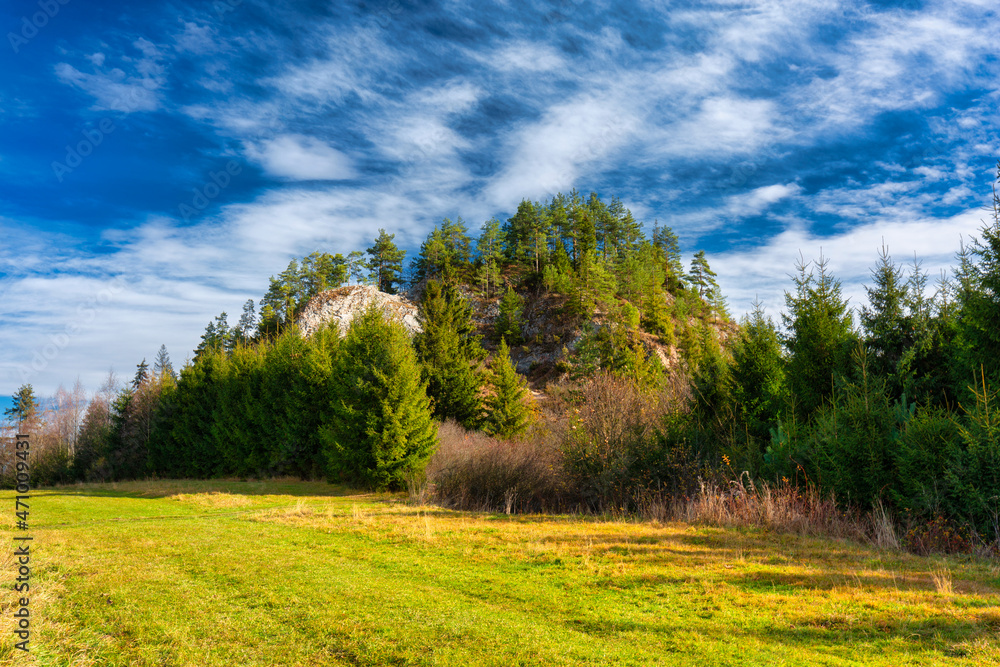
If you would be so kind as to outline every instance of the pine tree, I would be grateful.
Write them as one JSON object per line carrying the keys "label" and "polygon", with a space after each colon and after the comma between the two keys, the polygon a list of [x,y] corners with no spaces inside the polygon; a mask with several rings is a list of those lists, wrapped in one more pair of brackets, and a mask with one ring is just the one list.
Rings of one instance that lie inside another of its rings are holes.
{"label": "pine tree", "polygon": [[474,367],[484,355],[477,336],[473,335],[474,326],[471,319],[471,308],[453,287],[443,288],[437,280],[429,280],[420,303],[420,319],[422,331],[414,336],[414,347],[423,369],[423,377],[428,383],[428,393],[433,400],[434,415],[440,419],[453,418],[469,430],[477,428],[481,418],[482,404],[479,395],[482,383],[478,373]]}
{"label": "pine tree", "polygon": [[208,349],[213,348],[223,352],[227,352],[231,350],[234,344],[233,330],[229,329],[227,312],[223,312],[207,325],[204,333],[201,337],[201,342],[195,351],[195,360]]}
{"label": "pine tree", "polygon": [[373,245],[366,250],[370,258],[367,265],[368,269],[372,272],[376,287],[383,292],[390,294],[395,294],[395,286],[402,281],[402,264],[406,253],[398,248],[393,241],[396,234],[387,234],[384,229],[379,229],[379,234]]}
{"label": "pine tree", "polygon": [[530,426],[532,413],[526,401],[527,393],[526,383],[518,374],[510,358],[506,341],[502,339],[499,347],[493,358],[491,365],[490,384],[492,392],[486,402],[486,412],[483,430],[489,435],[506,439],[514,437],[524,432]]}
{"label": "pine tree", "polygon": [[276,277],[272,276],[269,280],[269,287],[267,292],[260,303],[261,309],[261,320],[258,326],[259,332],[263,335],[272,335],[292,324],[297,310],[303,300],[304,290],[303,278],[297,259],[292,259],[284,271]]}
{"label": "pine tree", "polygon": [[589,255],[591,262],[596,262],[598,246],[597,237],[597,223],[596,216],[574,191],[574,204],[569,213],[574,233],[573,258],[574,266],[578,267]]}
{"label": "pine tree", "polygon": [[249,342],[253,337],[257,322],[254,299],[248,299],[243,306],[242,313],[237,325],[234,330],[236,338],[238,342]]}
{"label": "pine tree", "polygon": [[605,306],[611,302],[617,290],[617,286],[614,275],[609,271],[605,262],[597,259],[593,250],[589,249],[581,255],[576,271],[575,280],[572,281],[569,305],[571,312],[585,319],[591,318],[598,306]]}
{"label": "pine tree", "polygon": [[347,281],[347,262],[341,254],[332,255],[328,253],[313,252],[302,260],[300,271],[301,292],[296,302],[296,311],[310,299],[321,292],[339,287]]}
{"label": "pine tree", "polygon": [[670,227],[660,227],[655,223],[653,233],[653,244],[663,252],[666,275],[666,283],[668,290],[672,293],[676,293],[683,285],[684,274],[678,238]]}
{"label": "pine tree", "polygon": [[476,245],[477,259],[479,267],[479,281],[483,288],[484,295],[490,299],[491,289],[497,286],[499,282],[499,266],[503,257],[502,238],[500,223],[495,217],[483,223]]}
{"label": "pine tree", "polygon": [[690,267],[689,278],[691,283],[696,289],[698,294],[704,299],[708,300],[719,288],[715,280],[716,274],[710,267],[705,255],[705,250],[700,250],[695,253],[692,259]]}
{"label": "pine tree", "polygon": [[419,254],[413,261],[411,266],[412,274],[412,284],[417,285],[426,278],[437,276],[451,260],[451,256],[441,232],[436,225],[421,246]]}
{"label": "pine tree", "polygon": [[366,266],[364,255],[361,251],[356,250],[350,252],[347,257],[345,265],[348,275],[348,279],[356,284],[360,284],[363,279]]}
{"label": "pine tree", "polygon": [[596,229],[598,249],[601,257],[605,259],[616,256],[622,249],[622,230],[621,225],[625,207],[617,197],[613,197],[610,207],[603,203],[593,191],[587,204],[596,220]]}
{"label": "pine tree", "polygon": [[460,268],[464,267],[472,260],[471,239],[468,233],[468,228],[460,215],[454,222],[448,218],[443,219],[440,230],[440,236],[448,255],[448,261],[452,266]]}
{"label": "pine tree", "polygon": [[321,431],[321,439],[328,464],[327,468],[330,481],[341,480],[364,484],[376,488],[402,488],[408,474],[420,474],[435,447],[437,427],[432,418],[430,404],[415,353],[404,328],[400,323],[388,320],[374,304],[353,319],[341,344],[332,371],[330,385],[332,400],[328,421]]}
{"label": "pine tree", "polygon": [[516,214],[507,220],[502,229],[503,236],[504,254],[509,262],[534,266],[534,260],[532,256],[535,246],[533,231],[539,227],[539,212],[530,200],[522,200],[519,205]]}
{"label": "pine tree", "polygon": [[34,426],[37,418],[37,401],[31,384],[22,384],[11,398],[12,406],[4,410],[4,416],[9,418],[14,423],[19,433]]}
{"label": "pine tree", "polygon": [[522,334],[521,327],[521,317],[523,309],[523,299],[509,285],[499,305],[499,310],[494,327],[497,338],[507,338],[514,344],[520,343]]}

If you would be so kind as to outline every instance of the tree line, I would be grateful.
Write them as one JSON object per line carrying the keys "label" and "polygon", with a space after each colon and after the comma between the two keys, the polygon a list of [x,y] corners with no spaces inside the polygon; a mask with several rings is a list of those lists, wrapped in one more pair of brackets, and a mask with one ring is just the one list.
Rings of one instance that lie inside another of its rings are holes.
{"label": "tree line", "polygon": [[[932,286],[918,259],[902,267],[885,248],[875,257],[864,307],[852,312],[826,258],[798,261],[778,323],[758,305],[735,326],[704,251],[696,252],[685,269],[675,232],[655,222],[649,235],[620,202],[573,192],[540,202],[524,200],[509,219],[485,221],[474,238],[461,217],[435,225],[407,269],[393,235],[381,230],[371,247],[348,255],[313,253],[272,278],[260,303],[249,302],[237,326],[229,327],[225,313],[208,325],[193,360],[178,374],[156,372],[92,403],[79,435],[78,476],[298,474],[380,486],[400,486],[405,475],[416,475],[434,447],[434,425],[445,418],[502,438],[524,433],[533,414],[524,383],[512,366],[510,347],[544,344],[537,325],[525,321],[525,310],[544,300],[549,312],[580,332],[555,363],[571,385],[580,386],[600,373],[614,373],[650,393],[681,376],[689,389],[689,404],[659,427],[659,442],[671,441],[704,471],[746,470],[753,479],[818,486],[855,507],[882,504],[915,517],[943,516],[983,534],[999,533],[1000,451],[995,403],[1000,374],[1000,202],[994,194],[992,217],[972,240],[959,248],[955,270]],[[306,340],[294,334],[295,317],[313,295],[351,282],[372,284],[389,293],[407,287],[418,300],[422,332],[410,338],[377,312],[364,313],[347,332],[324,331]],[[497,309],[484,341],[478,336],[473,301]],[[665,369],[655,347],[678,351],[680,366]]]}

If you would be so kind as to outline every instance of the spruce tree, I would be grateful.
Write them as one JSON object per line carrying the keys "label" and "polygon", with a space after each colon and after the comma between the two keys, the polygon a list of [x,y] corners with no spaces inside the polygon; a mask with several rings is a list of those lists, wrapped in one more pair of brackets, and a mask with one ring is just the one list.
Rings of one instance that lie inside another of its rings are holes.
{"label": "spruce tree", "polygon": [[907,345],[907,334],[911,327],[905,309],[907,292],[901,269],[891,258],[885,245],[880,249],[878,263],[871,272],[873,287],[865,287],[870,305],[861,307],[859,319],[865,335],[868,368],[876,375],[885,379],[892,395],[897,396],[901,393],[903,384],[899,376],[899,366]]}
{"label": "spruce tree", "polygon": [[432,418],[430,404],[413,347],[402,324],[389,320],[373,305],[352,320],[334,361],[330,382],[331,403],[329,417],[320,434],[327,463],[327,474],[331,481],[343,480],[376,488],[402,488],[408,475],[421,473],[436,445],[437,424]]}
{"label": "spruce tree", "polygon": [[154,374],[159,378],[169,377],[176,382],[176,375],[165,344],[161,344],[161,347],[158,352],[153,367]]}
{"label": "spruce tree", "polygon": [[215,348],[223,352],[227,352],[231,350],[235,343],[234,330],[230,329],[227,319],[227,313],[223,312],[207,325],[204,333],[201,337],[201,342],[195,350],[195,360],[209,348]]}
{"label": "spruce tree", "polygon": [[144,357],[140,364],[137,365],[137,370],[131,385],[133,390],[138,390],[149,378],[149,366]]}
{"label": "spruce tree", "polygon": [[842,296],[841,284],[827,270],[828,260],[821,255],[816,265],[820,274],[816,277],[802,258],[797,264],[798,275],[793,277],[796,288],[794,293],[786,292],[786,305],[788,312],[782,316],[788,332],[785,337],[785,344],[790,356],[787,375],[790,392],[807,417],[819,408],[831,393],[836,382],[849,372],[851,355],[857,345],[857,338],[853,330],[851,313],[846,300]]}
{"label": "spruce tree", "polygon": [[[994,184],[991,221],[984,223],[980,230],[981,238],[973,238],[969,246],[963,248],[960,257],[958,301],[958,327],[964,362],[959,381],[963,387],[975,386],[975,379],[984,376],[989,385],[1000,386],[1000,274],[1000,196]],[[997,182],[1000,182],[1000,163],[998,163]]]}
{"label": "spruce tree", "polygon": [[756,299],[753,304],[753,310],[741,323],[738,336],[731,350],[732,356],[731,378],[733,399],[737,413],[744,425],[746,433],[761,440],[767,440],[770,428],[775,426],[783,408],[785,395],[785,361],[782,354],[780,337],[772,320],[764,315],[763,307]]}
{"label": "spruce tree", "polygon": [[436,280],[429,280],[420,303],[420,319],[422,331],[414,337],[414,347],[423,369],[423,377],[428,383],[428,393],[433,400],[434,415],[441,419],[452,418],[471,430],[477,428],[481,418],[482,404],[479,395],[482,383],[475,366],[484,355],[477,336],[472,333],[474,326],[471,320],[471,308],[452,286],[445,288]]}
{"label": "spruce tree", "polygon": [[502,339],[500,345],[491,362],[490,384],[492,392],[486,402],[486,412],[483,429],[489,435],[505,439],[514,437],[524,432],[530,424],[532,413],[526,401],[527,393],[526,382],[518,374],[510,358],[506,341]]}

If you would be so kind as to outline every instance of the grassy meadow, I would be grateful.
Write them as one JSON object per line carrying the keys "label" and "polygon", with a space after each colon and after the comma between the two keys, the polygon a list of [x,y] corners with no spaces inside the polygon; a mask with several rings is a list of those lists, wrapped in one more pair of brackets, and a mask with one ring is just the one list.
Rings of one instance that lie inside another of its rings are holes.
{"label": "grassy meadow", "polygon": [[31,654],[14,651],[12,608],[14,492],[2,492],[4,540],[0,663],[23,665],[699,665],[994,665],[1000,663],[1000,565],[968,557],[924,558],[834,540],[711,527],[556,516],[477,514],[409,504],[404,496],[360,494],[322,482],[158,481],[50,488],[32,492]]}

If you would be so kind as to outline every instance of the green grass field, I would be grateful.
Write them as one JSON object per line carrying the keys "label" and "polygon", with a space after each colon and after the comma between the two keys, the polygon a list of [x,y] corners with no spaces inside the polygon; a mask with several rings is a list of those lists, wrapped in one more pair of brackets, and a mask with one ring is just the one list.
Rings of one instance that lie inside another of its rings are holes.
{"label": "green grass field", "polygon": [[400,496],[358,495],[320,482],[166,481],[48,489],[32,493],[32,642],[29,656],[13,649],[13,492],[0,493],[4,531],[1,664],[36,665],[699,665],[995,665],[1000,663],[1000,566],[967,558],[923,558],[829,540],[695,526],[602,521],[563,516],[508,516],[465,513],[409,505]]}

